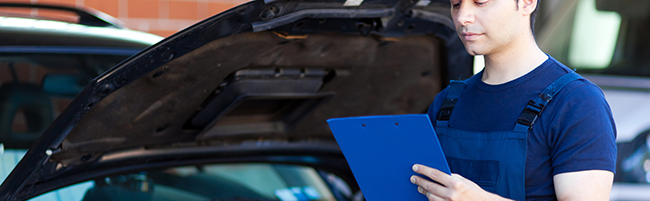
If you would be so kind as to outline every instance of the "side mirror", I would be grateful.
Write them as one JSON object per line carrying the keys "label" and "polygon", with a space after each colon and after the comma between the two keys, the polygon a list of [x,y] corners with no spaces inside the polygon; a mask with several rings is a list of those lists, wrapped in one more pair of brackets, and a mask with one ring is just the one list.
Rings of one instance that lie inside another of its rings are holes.
{"label": "side mirror", "polygon": [[604,11],[612,11],[616,12],[622,16],[628,18],[643,19],[647,18],[650,11],[650,0],[596,0],[596,4],[597,10]]}

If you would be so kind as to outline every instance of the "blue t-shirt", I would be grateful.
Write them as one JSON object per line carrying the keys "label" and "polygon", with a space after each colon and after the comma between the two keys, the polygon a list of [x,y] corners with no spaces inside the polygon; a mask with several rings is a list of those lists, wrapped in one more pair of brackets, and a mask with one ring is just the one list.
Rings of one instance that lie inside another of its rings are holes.
{"label": "blue t-shirt", "polygon": [[[615,172],[616,154],[616,131],[610,108],[598,86],[586,80],[579,80],[570,83],[557,94],[547,106],[535,123],[528,136],[528,149],[525,167],[526,200],[556,200],[552,176],[562,173],[587,170],[604,170]],[[482,132],[499,131],[512,131],[518,118],[529,100],[533,99],[555,80],[571,70],[550,56],[548,60],[529,73],[512,81],[498,85],[488,85],[481,80],[482,71],[467,80],[467,86],[461,97],[456,104],[450,117],[450,127],[457,129]],[[448,89],[445,89],[436,96],[428,112],[434,126],[435,120]]]}

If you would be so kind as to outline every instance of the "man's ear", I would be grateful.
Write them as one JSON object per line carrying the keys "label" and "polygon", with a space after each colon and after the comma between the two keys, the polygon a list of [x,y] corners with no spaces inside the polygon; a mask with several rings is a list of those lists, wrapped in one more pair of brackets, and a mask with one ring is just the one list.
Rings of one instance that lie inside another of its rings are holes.
{"label": "man's ear", "polygon": [[520,7],[523,13],[523,14],[528,16],[532,14],[535,10],[538,5],[538,0],[518,0],[519,2]]}

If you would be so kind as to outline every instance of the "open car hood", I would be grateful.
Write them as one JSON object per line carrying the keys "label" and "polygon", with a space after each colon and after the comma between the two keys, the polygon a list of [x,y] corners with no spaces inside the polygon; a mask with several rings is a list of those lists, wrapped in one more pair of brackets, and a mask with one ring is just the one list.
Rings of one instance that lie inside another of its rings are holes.
{"label": "open car hood", "polygon": [[[449,14],[449,0],[398,1],[394,0],[327,0],[279,1],[267,0],[246,3],[202,21],[146,49],[99,76],[85,88],[33,146],[0,188],[0,200],[23,200],[53,189],[99,176],[158,166],[221,161],[236,161],[263,155],[301,155],[300,161],[334,171],[349,171],[325,120],[335,117],[425,112],[436,93],[444,87],[450,78],[456,79],[471,76],[472,59],[466,52],[455,32]],[[291,161],[296,159],[275,157],[279,161]]]}

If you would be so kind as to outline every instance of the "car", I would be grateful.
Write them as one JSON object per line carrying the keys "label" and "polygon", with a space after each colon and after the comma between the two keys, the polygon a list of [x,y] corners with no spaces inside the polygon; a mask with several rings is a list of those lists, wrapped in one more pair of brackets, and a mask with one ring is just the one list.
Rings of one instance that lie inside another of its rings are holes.
{"label": "car", "polygon": [[92,80],[61,113],[30,149],[0,187],[0,200],[53,199],[94,200],[358,200],[363,198],[346,161],[327,126],[326,119],[337,117],[388,114],[424,113],[438,92],[452,79],[467,78],[472,75],[472,57],[468,55],[456,33],[451,19],[449,0],[311,0],[297,1],[275,0],[257,0],[240,5],[195,24],[126,59]]}
{"label": "car", "polygon": [[155,35],[127,29],[117,20],[96,10],[54,5],[0,2],[0,65],[0,181],[4,180],[23,155],[81,90],[95,77],[132,55],[162,39],[163,38]]}
{"label": "car", "polygon": [[610,200],[650,200],[650,131],[650,120],[647,116],[650,111],[650,93],[650,41],[647,36],[649,32],[647,23],[650,18],[650,2],[626,0],[621,1],[605,0],[552,0],[541,2],[548,13],[538,20],[540,25],[537,30],[537,38],[540,48],[568,66],[576,69],[578,73],[601,87],[611,108],[617,128],[617,168]]}

